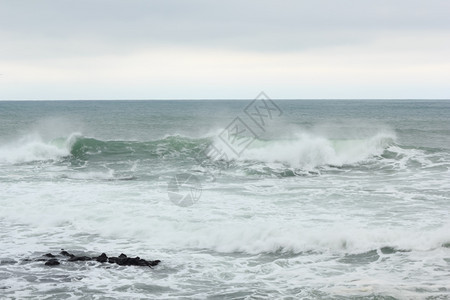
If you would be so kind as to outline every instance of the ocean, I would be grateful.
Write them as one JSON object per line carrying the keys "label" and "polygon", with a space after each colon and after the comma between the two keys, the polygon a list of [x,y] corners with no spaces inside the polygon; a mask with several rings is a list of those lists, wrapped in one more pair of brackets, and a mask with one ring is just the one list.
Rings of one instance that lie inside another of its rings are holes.
{"label": "ocean", "polygon": [[[109,101],[0,101],[0,299],[77,299],[130,299],[135,298],[164,299],[450,299],[450,101],[420,100],[326,100],[271,101],[263,95],[255,100]],[[85,255],[121,254],[162,261],[156,267],[122,266],[107,263],[62,261],[58,266],[47,266],[38,258],[47,253],[59,253],[61,249]]]}

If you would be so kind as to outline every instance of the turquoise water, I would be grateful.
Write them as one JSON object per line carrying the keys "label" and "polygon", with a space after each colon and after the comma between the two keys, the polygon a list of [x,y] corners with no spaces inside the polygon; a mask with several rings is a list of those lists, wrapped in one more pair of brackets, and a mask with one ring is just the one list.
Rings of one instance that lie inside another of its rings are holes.
{"label": "turquoise water", "polygon": [[[372,297],[382,299],[449,298],[450,248],[450,101],[324,101],[297,101],[279,101],[269,110],[259,102],[243,101],[84,101],[0,102],[0,238],[3,251],[0,255],[0,293],[8,297],[69,298],[84,295],[93,298],[236,298],[341,298]],[[154,269],[67,263],[51,269],[40,262],[22,262],[27,258],[58,251],[62,248],[87,254],[122,253],[163,261]],[[248,130],[238,138],[230,133],[236,124]],[[183,205],[173,200],[178,194],[191,196]],[[178,185],[182,174],[196,180]],[[245,114],[255,108],[259,104],[259,115]],[[223,156],[214,156],[211,149],[220,150]]]}

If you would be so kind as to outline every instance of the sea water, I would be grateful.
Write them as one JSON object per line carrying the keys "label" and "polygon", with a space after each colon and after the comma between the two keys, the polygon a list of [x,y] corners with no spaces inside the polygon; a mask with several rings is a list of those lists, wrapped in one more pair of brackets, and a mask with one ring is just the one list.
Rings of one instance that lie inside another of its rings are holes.
{"label": "sea water", "polygon": [[[323,299],[369,298],[374,299],[445,299],[450,297],[450,101],[339,100],[260,101],[68,101],[0,102],[0,298],[69,298],[236,299]],[[62,249],[86,255],[98,255],[102,252],[116,256],[120,253],[163,261],[155,268],[129,267],[91,262],[62,262],[59,266],[49,267],[33,259],[49,252],[56,254]],[[188,201],[181,203],[176,196],[188,194]]]}

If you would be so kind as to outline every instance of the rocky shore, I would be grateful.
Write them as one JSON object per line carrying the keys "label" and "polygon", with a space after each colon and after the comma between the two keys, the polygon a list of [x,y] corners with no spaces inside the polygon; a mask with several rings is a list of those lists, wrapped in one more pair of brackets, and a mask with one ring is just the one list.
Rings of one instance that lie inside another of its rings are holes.
{"label": "rocky shore", "polygon": [[45,266],[53,266],[60,265],[62,261],[72,262],[76,262],[95,261],[101,263],[105,263],[116,264],[122,266],[139,266],[150,267],[150,268],[159,264],[161,260],[146,260],[139,257],[129,257],[123,253],[116,257],[113,256],[109,257],[104,253],[100,254],[102,255],[92,257],[83,255],[79,256],[72,254],[63,249],[59,254],[55,255],[51,253],[48,253],[37,259],[39,261],[45,261]]}

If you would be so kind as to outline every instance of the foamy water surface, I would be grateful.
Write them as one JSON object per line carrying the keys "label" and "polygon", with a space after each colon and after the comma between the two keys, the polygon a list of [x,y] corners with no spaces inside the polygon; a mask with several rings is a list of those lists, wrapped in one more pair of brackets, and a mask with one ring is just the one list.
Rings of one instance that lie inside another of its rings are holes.
{"label": "foamy water surface", "polygon": [[[269,121],[264,133],[255,126],[242,110],[249,104],[245,101],[93,102],[70,102],[0,102],[0,238],[2,249],[0,256],[0,296],[8,298],[146,298],[175,299],[205,298],[248,299],[279,298],[291,299],[352,298],[364,297],[380,299],[444,299],[450,296],[450,102],[444,101],[277,101],[282,114]],[[63,262],[60,266],[50,267],[32,259],[49,252],[58,253],[61,248],[85,255],[124,253],[149,259],[159,259],[163,262],[153,269],[100,264],[96,262]],[[201,184],[201,194],[194,204],[186,207],[176,205],[170,200],[167,189],[171,178],[179,173],[192,174]],[[220,137],[235,117],[240,117],[258,136],[237,156]],[[226,155],[219,158],[202,151],[211,146],[222,149]]]}

